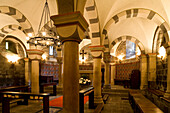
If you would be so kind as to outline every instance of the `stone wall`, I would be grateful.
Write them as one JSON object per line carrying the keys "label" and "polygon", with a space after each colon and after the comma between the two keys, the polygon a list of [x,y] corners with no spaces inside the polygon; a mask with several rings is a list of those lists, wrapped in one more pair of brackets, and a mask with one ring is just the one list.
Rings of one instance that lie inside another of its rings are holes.
{"label": "stone wall", "polygon": [[167,69],[168,71],[167,62],[167,58],[163,61],[165,62],[160,62],[162,61],[158,58],[157,57],[156,70],[156,89],[163,91],[166,91],[167,87]]}
{"label": "stone wall", "polygon": [[13,86],[20,85],[24,85],[25,81],[25,71],[24,60],[19,60],[18,63],[13,64],[8,62],[7,59],[0,54],[0,88],[2,87]]}
{"label": "stone wall", "polygon": [[[13,51],[7,50],[5,48],[5,41],[3,41],[0,45],[0,88],[4,87],[20,85],[24,85],[25,83],[25,66],[23,58],[24,58],[24,53],[23,49],[17,42],[13,42],[12,47],[9,48],[13,48],[16,49],[16,53],[13,53]],[[13,55],[11,54],[17,54],[21,59],[16,62],[17,63],[12,63],[8,62],[7,58],[6,57],[7,54]]]}

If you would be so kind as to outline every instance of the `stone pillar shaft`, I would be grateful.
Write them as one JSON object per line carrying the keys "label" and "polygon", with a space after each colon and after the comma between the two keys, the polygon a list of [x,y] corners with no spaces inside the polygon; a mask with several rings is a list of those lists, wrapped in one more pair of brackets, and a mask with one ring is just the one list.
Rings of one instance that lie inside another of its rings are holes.
{"label": "stone pillar shaft", "polygon": [[62,73],[62,63],[59,63],[58,73],[58,77],[59,81],[58,86],[60,86],[60,88],[63,84],[62,75],[61,71]]}
{"label": "stone pillar shaft", "polygon": [[30,85],[31,78],[30,77],[30,65],[29,58],[27,58],[23,59],[25,60],[25,85]]}
{"label": "stone pillar shaft", "polygon": [[141,78],[141,82],[140,89],[143,90],[147,89],[148,87],[148,82],[147,69],[147,56],[145,55],[141,55],[140,64]]}
{"label": "stone pillar shaft", "polygon": [[111,85],[114,85],[115,73],[116,75],[115,71],[116,73],[115,66],[116,65],[112,65],[111,68]]}
{"label": "stone pillar shaft", "polygon": [[94,66],[93,71],[93,79],[94,93],[94,102],[96,105],[100,103],[104,103],[103,102],[101,94],[101,58],[95,58],[93,59],[94,63],[94,64],[93,68]]}
{"label": "stone pillar shaft", "polygon": [[[62,55],[62,47],[60,46],[58,47],[56,47],[57,53],[57,61],[59,65],[58,72],[58,78],[59,80],[58,87],[62,88],[63,86],[63,82],[62,78],[63,80],[62,75],[62,65],[63,61],[61,60],[63,60]],[[58,89],[58,88],[57,87],[57,89]]]}
{"label": "stone pillar shaft", "polygon": [[27,49],[28,56],[31,60],[31,92],[34,93],[39,93],[39,89],[40,91],[39,86],[39,62],[43,53],[45,52],[40,50],[34,49],[29,49],[28,51]]}
{"label": "stone pillar shaft", "polygon": [[88,24],[81,13],[79,12],[71,12],[73,13],[69,13],[61,15],[56,15],[51,17],[51,18],[54,22],[54,24],[60,37],[60,39],[64,45],[64,60],[63,67],[64,65],[63,78],[63,113],[79,113],[79,70],[79,56],[78,52],[79,48],[78,44],[80,43],[86,33],[84,33],[88,27]]}
{"label": "stone pillar shaft", "polygon": [[170,94],[170,68],[169,70],[170,64],[170,55],[168,55],[168,66],[167,79],[167,88],[166,92]]}
{"label": "stone pillar shaft", "polygon": [[78,51],[78,42],[68,41],[64,43],[64,68],[63,85],[63,109],[64,107],[63,112],[66,113],[79,113],[79,65],[78,65],[79,63],[78,58],[79,60]]}
{"label": "stone pillar shaft", "polygon": [[101,94],[101,84],[102,80],[101,82],[102,77],[101,72],[101,62],[102,54],[104,50],[104,46],[89,46],[89,47],[91,51],[91,53],[93,57],[93,79],[94,95],[94,102],[95,106],[100,103],[103,103],[103,100]]}
{"label": "stone pillar shaft", "polygon": [[37,60],[32,60],[31,71],[31,92],[34,93],[39,93],[39,61]]}
{"label": "stone pillar shaft", "polygon": [[105,76],[104,80],[105,78],[105,83],[104,88],[108,89],[112,88],[110,86],[110,65],[107,61],[107,63],[105,63]]}
{"label": "stone pillar shaft", "polygon": [[149,88],[153,88],[153,90],[156,86],[156,53],[150,53],[149,55],[148,53],[149,59],[149,63],[148,72],[149,70],[148,77],[148,81],[150,84]]}
{"label": "stone pillar shaft", "polygon": [[61,45],[60,47],[56,47],[57,51],[57,63],[59,64],[58,73],[58,81],[59,79],[58,87],[62,87],[63,86],[62,73],[62,66],[63,60],[62,62],[63,58],[62,58]]}
{"label": "stone pillar shaft", "polygon": [[168,68],[167,73],[167,89],[165,94],[164,97],[169,98],[170,96],[170,42],[168,42],[166,46],[164,47],[166,47],[167,57],[168,58],[167,65]]}

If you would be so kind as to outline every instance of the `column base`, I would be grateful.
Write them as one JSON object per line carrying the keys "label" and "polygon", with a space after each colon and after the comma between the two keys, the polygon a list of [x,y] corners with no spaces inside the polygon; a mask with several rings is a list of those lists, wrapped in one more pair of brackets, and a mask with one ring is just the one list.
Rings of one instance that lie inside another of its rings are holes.
{"label": "column base", "polygon": [[102,97],[103,96],[94,96],[94,106],[96,106],[101,103],[104,103]]}
{"label": "column base", "polygon": [[157,87],[156,82],[157,81],[148,81],[148,88],[151,89],[156,89],[156,85]]}
{"label": "column base", "polygon": [[108,85],[104,85],[104,87],[102,88],[107,89],[111,89],[111,85],[110,84]]}
{"label": "column base", "polygon": [[140,86],[140,90],[144,90],[148,89],[148,85],[142,85],[144,86]]}
{"label": "column base", "polygon": [[170,92],[166,92],[164,95],[165,98],[170,98]]}

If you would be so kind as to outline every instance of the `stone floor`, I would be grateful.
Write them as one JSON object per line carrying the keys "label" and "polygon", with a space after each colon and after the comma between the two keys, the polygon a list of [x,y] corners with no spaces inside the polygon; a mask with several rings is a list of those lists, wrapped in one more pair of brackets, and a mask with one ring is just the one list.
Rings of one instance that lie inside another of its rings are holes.
{"label": "stone floor", "polygon": [[129,102],[128,98],[124,98],[120,96],[116,95],[116,96],[111,94],[110,96],[109,94],[109,99],[108,100],[104,106],[104,108],[102,112],[100,113],[133,113],[133,111],[129,103]]}
{"label": "stone floor", "polygon": [[[109,94],[109,97],[106,103],[105,105],[104,103],[104,110],[103,108],[102,113],[133,113],[133,111],[129,103],[128,96],[128,90],[123,88],[124,87],[119,86],[115,86],[110,90],[104,90],[103,93],[105,93]],[[11,104],[10,107],[10,113],[43,113],[42,108],[43,110],[42,101],[29,101],[29,105],[18,105],[15,103]],[[52,107],[54,108],[50,108],[50,113],[62,113],[62,109],[57,107]],[[85,109],[84,112],[87,113],[93,113],[94,111],[94,109],[88,109],[88,101],[85,105]],[[50,97],[50,100],[62,95],[59,95],[54,97]],[[2,112],[2,106],[0,103],[0,113]]]}

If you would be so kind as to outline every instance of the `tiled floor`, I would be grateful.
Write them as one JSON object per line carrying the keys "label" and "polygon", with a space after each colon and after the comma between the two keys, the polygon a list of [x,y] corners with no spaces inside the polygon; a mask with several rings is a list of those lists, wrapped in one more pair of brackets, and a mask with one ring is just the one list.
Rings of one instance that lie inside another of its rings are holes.
{"label": "tiled floor", "polygon": [[[133,113],[133,111],[129,103],[128,97],[128,93],[127,89],[125,89],[119,86],[114,86],[111,91],[107,90],[104,92],[109,94],[109,97],[106,103],[105,105],[104,103],[104,110],[103,108],[102,113]],[[9,113],[43,113],[42,111],[43,107],[42,105],[42,101],[29,101],[29,105],[18,105],[15,103],[10,105],[11,112]],[[61,108],[60,108],[54,107],[56,108],[50,108],[50,113],[56,113],[57,111],[61,111],[58,113],[62,113]],[[88,109],[88,101],[87,104],[86,103],[84,112],[87,113],[93,113],[94,111],[94,109]],[[0,104],[0,113],[2,112],[2,107]],[[55,97],[50,97],[50,99],[53,99],[57,97]]]}

